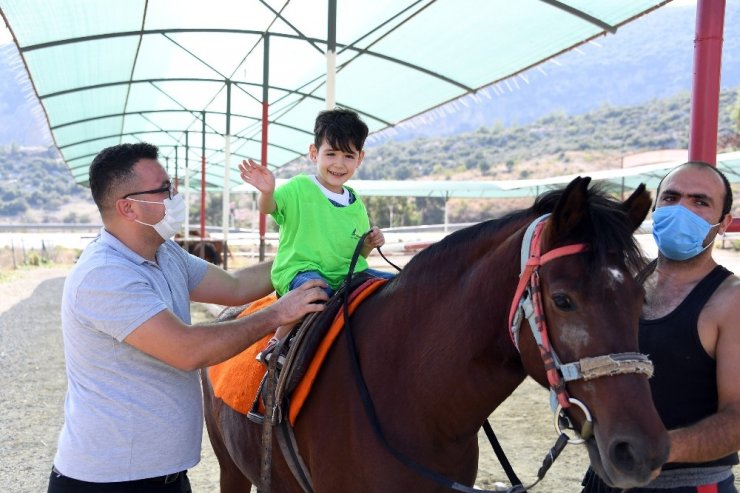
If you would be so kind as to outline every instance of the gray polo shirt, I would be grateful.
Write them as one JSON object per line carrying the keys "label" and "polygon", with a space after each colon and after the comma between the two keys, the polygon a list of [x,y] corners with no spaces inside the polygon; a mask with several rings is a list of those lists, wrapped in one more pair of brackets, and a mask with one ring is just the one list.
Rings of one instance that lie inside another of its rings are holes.
{"label": "gray polo shirt", "polygon": [[189,294],[204,278],[207,268],[205,261],[188,253],[169,239],[156,252],[156,262],[148,261],[132,251],[107,231],[103,231],[85,250],[65,282],[62,304],[62,326],[68,387],[65,402],[65,420],[60,436],[54,463],[62,474],[76,479],[93,482],[118,482],[164,475],[192,467],[199,462],[203,421],[202,398],[198,371],[180,371],[126,344],[123,340],[144,322],[163,310],[170,310],[186,324],[190,324]]}

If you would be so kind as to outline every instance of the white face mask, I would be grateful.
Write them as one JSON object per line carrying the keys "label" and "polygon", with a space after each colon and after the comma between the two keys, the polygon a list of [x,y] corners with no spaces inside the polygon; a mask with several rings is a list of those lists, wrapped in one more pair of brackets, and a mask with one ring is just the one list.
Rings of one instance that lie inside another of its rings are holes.
{"label": "white face mask", "polygon": [[161,202],[149,201],[128,198],[128,200],[145,203],[160,204],[165,206],[165,214],[163,218],[155,224],[151,224],[136,220],[138,223],[153,227],[162,238],[166,240],[172,238],[181,228],[186,218],[187,210],[184,200],[181,194],[176,194],[171,199],[167,198]]}

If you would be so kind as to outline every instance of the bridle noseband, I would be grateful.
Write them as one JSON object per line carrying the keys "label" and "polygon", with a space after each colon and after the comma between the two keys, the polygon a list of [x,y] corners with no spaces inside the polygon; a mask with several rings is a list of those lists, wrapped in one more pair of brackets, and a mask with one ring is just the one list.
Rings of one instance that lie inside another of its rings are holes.
{"label": "bridle noseband", "polygon": [[567,245],[541,254],[541,236],[550,213],[538,218],[528,226],[522,241],[521,266],[520,280],[510,309],[509,322],[510,334],[514,345],[519,351],[519,336],[522,320],[526,317],[533,335],[540,351],[553,398],[561,408],[568,408],[573,402],[583,409],[590,427],[590,414],[585,406],[581,402],[569,397],[565,387],[566,382],[583,379],[590,380],[606,376],[634,373],[643,374],[650,378],[653,373],[653,364],[645,354],[631,352],[610,354],[602,356],[583,358],[576,362],[562,363],[550,343],[541,293],[539,267],[554,259],[587,251],[589,246],[583,243]]}

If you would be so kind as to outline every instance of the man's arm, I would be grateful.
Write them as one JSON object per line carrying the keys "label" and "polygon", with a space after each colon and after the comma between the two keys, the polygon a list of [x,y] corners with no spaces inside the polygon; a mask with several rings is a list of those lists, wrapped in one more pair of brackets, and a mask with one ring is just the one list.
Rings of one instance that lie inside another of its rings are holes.
{"label": "man's arm", "polygon": [[207,272],[200,284],[190,293],[190,297],[193,301],[231,306],[238,306],[265,296],[273,291],[270,276],[270,270],[272,266],[272,261],[257,264],[232,273],[212,264],[208,264]]}
{"label": "man's arm", "polygon": [[740,450],[740,375],[740,319],[732,312],[740,300],[740,281],[732,277],[725,293],[717,300],[711,300],[719,311],[714,354],[716,361],[718,396],[718,412],[690,426],[670,431],[671,447],[668,462],[684,462],[693,463],[714,460]]}
{"label": "man's arm", "polygon": [[309,313],[323,310],[325,304],[313,303],[317,301],[327,301],[328,297],[322,288],[324,284],[318,281],[311,281],[288,293],[273,304],[249,316],[231,321],[190,326],[184,323],[169,310],[163,310],[142,324],[124,339],[126,343],[180,370],[189,371],[219,363],[239,353],[255,342],[281,325],[293,324]]}

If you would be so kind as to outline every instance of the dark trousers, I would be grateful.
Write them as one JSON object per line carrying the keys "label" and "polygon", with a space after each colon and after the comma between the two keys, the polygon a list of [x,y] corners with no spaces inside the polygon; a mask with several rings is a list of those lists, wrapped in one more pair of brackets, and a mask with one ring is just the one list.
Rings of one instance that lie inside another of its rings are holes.
{"label": "dark trousers", "polygon": [[[734,486],[734,476],[731,476],[727,479],[715,484],[704,485],[696,487],[683,487],[667,489],[641,488],[635,488],[627,490],[630,493],[737,493],[737,489]],[[582,493],[620,493],[625,490],[612,488],[607,485],[589,467],[589,469],[582,483],[583,488]]]}
{"label": "dark trousers", "polygon": [[67,477],[53,469],[50,475],[47,493],[172,493],[192,493],[186,470],[180,473],[173,479],[174,475],[131,481],[104,483],[87,482]]}

